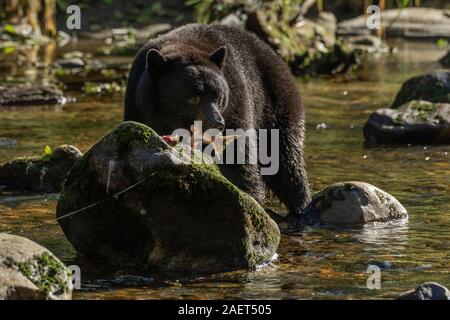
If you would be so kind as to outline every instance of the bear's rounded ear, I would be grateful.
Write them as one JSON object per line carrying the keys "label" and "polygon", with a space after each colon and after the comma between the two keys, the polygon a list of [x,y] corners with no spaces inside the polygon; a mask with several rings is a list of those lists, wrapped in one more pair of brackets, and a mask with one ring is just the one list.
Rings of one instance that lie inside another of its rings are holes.
{"label": "bear's rounded ear", "polygon": [[210,61],[214,63],[221,69],[223,68],[225,60],[227,54],[227,50],[226,47],[223,46],[219,48],[210,55]]}
{"label": "bear's rounded ear", "polygon": [[166,62],[166,60],[162,54],[162,53],[155,49],[152,49],[147,52],[146,59],[146,67],[150,75],[155,75],[159,73],[163,67]]}

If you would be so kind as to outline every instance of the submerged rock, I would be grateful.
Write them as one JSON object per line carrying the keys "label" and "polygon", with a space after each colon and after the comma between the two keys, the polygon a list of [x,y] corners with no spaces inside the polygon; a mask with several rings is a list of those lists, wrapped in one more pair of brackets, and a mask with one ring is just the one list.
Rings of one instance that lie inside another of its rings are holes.
{"label": "submerged rock", "polygon": [[[450,38],[450,17],[448,11],[444,10],[428,8],[403,8],[399,9],[384,10],[381,14],[381,18],[384,24],[385,32],[388,37],[423,38],[432,38],[436,39],[443,38]],[[372,31],[367,28],[367,15],[362,15],[356,18],[340,22],[338,25],[338,34],[343,35],[370,34]]]}
{"label": "submerged rock", "polygon": [[235,268],[252,268],[271,260],[276,252],[280,238],[279,229],[255,200],[240,190],[222,176],[215,165],[210,162],[199,164],[192,163],[189,150],[172,148],[149,127],[135,122],[125,122],[104,137],[86,153],[70,172],[65,182],[57,208],[57,218],[66,236],[78,253],[91,260],[104,260],[119,266],[128,265],[153,268],[209,270]]}
{"label": "submerged rock", "polygon": [[423,284],[422,284],[413,290],[408,291],[401,294],[396,300],[450,300],[450,292],[447,288],[442,285],[438,283],[432,282],[428,282]]}
{"label": "submerged rock", "polygon": [[11,139],[3,137],[0,137],[0,148],[8,148],[16,145],[17,143],[17,141],[15,139]]}
{"label": "submerged rock", "polygon": [[0,300],[16,300],[20,299],[31,300],[40,300],[44,299],[59,300],[64,300],[71,299],[73,286],[70,272],[62,262],[49,251],[43,247],[28,239],[22,237],[4,233],[0,233]]}
{"label": "submerged rock", "polygon": [[63,181],[67,173],[72,167],[77,160],[81,158],[82,154],[75,146],[63,145],[55,149],[51,154],[47,154],[41,157],[30,157],[18,158],[4,164],[0,165],[0,185],[12,190],[40,192],[59,192]]}
{"label": "submerged rock", "polygon": [[14,87],[8,87],[0,86],[0,106],[21,106],[42,105],[46,105],[65,104],[67,101],[67,99],[61,91],[55,88],[51,87],[32,87],[28,86]]}
{"label": "submerged rock", "polygon": [[450,104],[444,103],[435,103],[414,100],[407,103],[397,109],[379,109],[372,114],[364,126],[363,130],[366,141],[366,146],[373,146],[379,144],[423,143],[428,144],[450,144]]}
{"label": "submerged rock", "polygon": [[411,78],[403,84],[401,89],[397,95],[392,107],[393,108],[397,108],[412,100],[423,100],[433,102],[450,103],[450,72],[444,71],[437,71],[432,73]]}
{"label": "submerged rock", "polygon": [[403,220],[409,218],[406,209],[393,196],[374,186],[363,182],[340,182],[332,185],[321,191],[314,196],[310,204],[305,209],[303,219],[303,224],[308,225],[347,226],[360,225],[371,222],[386,222],[396,220]]}

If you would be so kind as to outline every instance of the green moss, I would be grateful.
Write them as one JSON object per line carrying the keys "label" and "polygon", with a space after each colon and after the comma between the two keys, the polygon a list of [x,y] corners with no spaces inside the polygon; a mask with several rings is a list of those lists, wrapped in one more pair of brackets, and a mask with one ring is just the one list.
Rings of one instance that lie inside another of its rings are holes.
{"label": "green moss", "polygon": [[118,143],[127,143],[134,140],[143,141],[141,142],[148,143],[151,138],[158,136],[151,128],[145,125],[135,122],[125,122],[110,133],[118,137]]}
{"label": "green moss", "polygon": [[67,284],[63,279],[66,278],[62,275],[65,271],[64,267],[54,258],[47,252],[45,252],[40,255],[37,255],[23,262],[17,262],[13,259],[9,258],[4,262],[7,267],[15,268],[26,277],[42,291],[47,299],[49,299],[52,292],[62,290],[64,294],[69,291]]}
{"label": "green moss", "polygon": [[428,103],[419,101],[413,105],[413,108],[418,111],[418,113],[416,117],[419,120],[424,121],[428,120],[430,113],[434,111],[435,109],[435,105],[431,103]]}
{"label": "green moss", "polygon": [[412,108],[416,110],[426,112],[430,112],[435,110],[435,105],[431,103],[423,101],[414,101],[412,104]]}
{"label": "green moss", "polygon": [[397,125],[404,125],[405,123],[402,118],[401,115],[397,115],[393,120],[393,123]]}

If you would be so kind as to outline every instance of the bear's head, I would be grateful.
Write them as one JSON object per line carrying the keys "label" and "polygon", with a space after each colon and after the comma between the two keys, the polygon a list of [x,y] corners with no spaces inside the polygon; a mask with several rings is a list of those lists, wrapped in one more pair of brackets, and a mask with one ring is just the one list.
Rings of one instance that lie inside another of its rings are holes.
{"label": "bear's head", "polygon": [[156,49],[149,50],[146,57],[147,67],[151,85],[153,105],[157,114],[156,121],[162,121],[159,125],[166,134],[170,134],[173,130],[183,128],[188,130],[195,121],[202,121],[203,130],[214,128],[222,131],[225,127],[225,121],[222,112],[227,106],[229,93],[228,85],[223,73],[223,69],[228,49],[221,47],[216,50],[207,54],[198,51],[164,55]]}

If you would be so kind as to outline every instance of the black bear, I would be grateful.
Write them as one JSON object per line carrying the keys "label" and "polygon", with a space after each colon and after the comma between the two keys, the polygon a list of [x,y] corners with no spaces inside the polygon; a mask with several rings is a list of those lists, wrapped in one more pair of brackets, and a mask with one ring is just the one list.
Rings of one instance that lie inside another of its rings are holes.
{"label": "black bear", "polygon": [[195,120],[201,120],[208,128],[227,129],[279,129],[279,171],[274,175],[261,175],[258,165],[247,164],[221,165],[219,170],[230,180],[261,203],[265,200],[266,186],[287,206],[291,214],[298,215],[311,199],[303,155],[304,123],[304,114],[298,86],[288,67],[272,49],[253,34],[237,28],[216,24],[209,25],[191,24],[176,29],[149,41],[138,53],[131,68],[125,98],[125,121],[137,121],[148,125],[160,134],[170,134],[177,128],[189,128]]}

